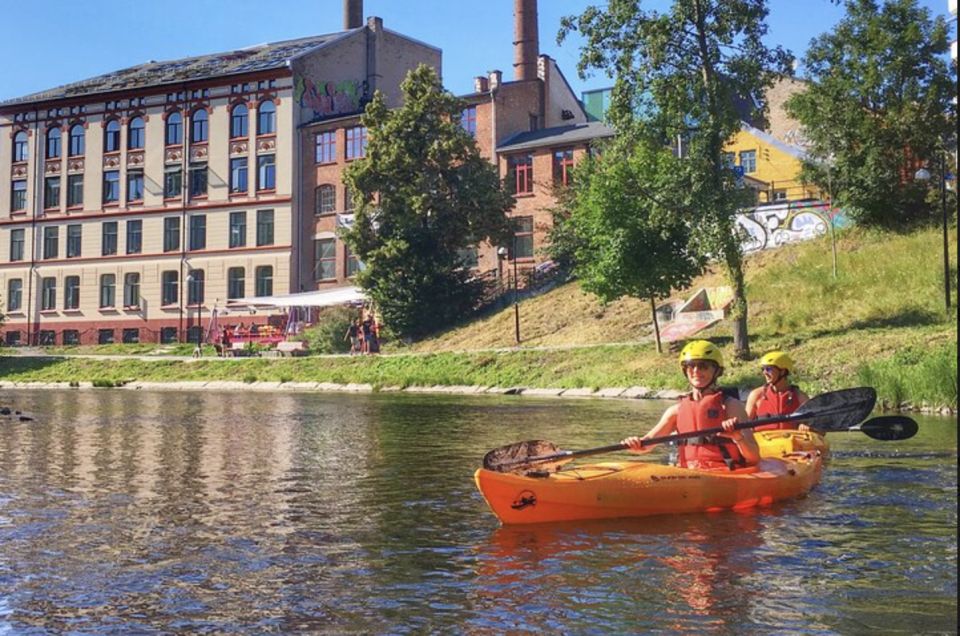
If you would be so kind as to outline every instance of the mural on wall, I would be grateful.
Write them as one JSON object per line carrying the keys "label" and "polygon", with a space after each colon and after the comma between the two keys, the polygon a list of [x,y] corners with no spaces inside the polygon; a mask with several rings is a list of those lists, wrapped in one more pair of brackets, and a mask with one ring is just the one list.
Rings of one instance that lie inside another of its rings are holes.
{"label": "mural on wall", "polygon": [[835,228],[843,227],[850,222],[838,208],[831,208],[827,203],[819,201],[806,201],[804,202],[793,202],[757,208],[750,212],[736,216],[736,224],[744,236],[743,247],[744,252],[749,252],[776,247],[792,242],[811,239],[827,233],[831,222]]}
{"label": "mural on wall", "polygon": [[312,79],[299,76],[295,78],[294,93],[294,98],[301,108],[312,112],[312,119],[318,119],[331,116],[358,112],[361,108],[361,104],[365,89],[363,82],[349,80],[314,83]]}

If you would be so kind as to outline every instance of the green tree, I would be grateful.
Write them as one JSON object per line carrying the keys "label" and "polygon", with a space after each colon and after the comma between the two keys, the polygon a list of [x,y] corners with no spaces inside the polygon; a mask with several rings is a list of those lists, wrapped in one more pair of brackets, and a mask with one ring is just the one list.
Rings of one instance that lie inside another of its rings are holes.
{"label": "green tree", "polygon": [[787,112],[800,121],[811,146],[811,157],[832,157],[832,162],[805,162],[804,177],[826,190],[830,186],[838,203],[861,223],[895,227],[930,218],[931,206],[924,201],[927,187],[912,180],[919,164],[939,165],[934,159],[942,140],[952,135],[956,125],[956,69],[943,58],[948,48],[947,28],[942,18],[932,20],[928,9],[917,6],[916,0],[889,0],[881,7],[873,0],[850,0],[846,2],[846,14],[835,29],[814,39],[804,60],[811,82],[805,90],[793,96],[786,104]]}
{"label": "green tree", "polygon": [[499,244],[509,237],[513,228],[507,216],[515,201],[503,189],[495,166],[481,157],[474,139],[459,125],[464,103],[444,89],[434,69],[422,64],[402,81],[403,107],[389,110],[381,93],[376,94],[360,120],[368,130],[369,140],[365,158],[350,165],[343,178],[353,194],[356,212],[353,226],[342,237],[364,265],[356,281],[376,303],[388,329],[401,336],[421,336],[463,318],[476,306],[483,288],[463,262],[464,250],[485,241]]}
{"label": "green tree", "polygon": [[[692,229],[691,245],[697,253],[714,256],[723,264],[733,290],[732,318],[735,353],[742,358],[749,357],[747,322],[748,311],[740,238],[735,230],[735,216],[747,201],[743,189],[736,187],[734,176],[722,157],[724,146],[739,128],[744,114],[738,105],[749,104],[754,120],[762,120],[766,110],[765,92],[778,75],[790,73],[791,56],[779,47],[769,48],[763,42],[768,11],[765,0],[674,0],[666,12],[641,9],[639,0],[610,0],[604,10],[591,5],[579,16],[564,17],[558,40],[573,30],[581,32],[585,40],[578,68],[582,77],[590,68],[602,69],[615,80],[609,118],[620,136],[659,138],[664,144],[683,139],[683,161],[676,181],[684,184],[676,208]],[[655,201],[672,199],[660,183],[648,187]]]}
{"label": "green tree", "polygon": [[[677,211],[676,196],[683,184],[676,179],[681,173],[675,153],[656,140],[640,144],[621,139],[605,150],[602,159],[589,158],[576,167],[573,186],[563,196],[562,207],[555,216],[555,223],[551,238],[552,255],[559,260],[570,259],[573,272],[584,289],[594,294],[605,304],[624,296],[650,300],[657,350],[662,351],[655,309],[656,300],[667,297],[673,288],[685,288],[704,270],[704,259],[690,250],[690,227]],[[651,189],[671,196],[671,200],[660,200],[650,193]]]}

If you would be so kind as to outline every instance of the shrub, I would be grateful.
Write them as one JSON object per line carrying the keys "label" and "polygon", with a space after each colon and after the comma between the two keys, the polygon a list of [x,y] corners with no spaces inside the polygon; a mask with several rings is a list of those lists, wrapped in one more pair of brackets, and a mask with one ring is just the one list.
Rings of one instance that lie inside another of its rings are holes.
{"label": "shrub", "polygon": [[359,310],[346,307],[332,307],[324,310],[319,317],[317,323],[303,333],[303,338],[307,343],[308,348],[312,351],[322,354],[345,353],[350,350],[350,341],[343,338],[350,324],[359,314]]}

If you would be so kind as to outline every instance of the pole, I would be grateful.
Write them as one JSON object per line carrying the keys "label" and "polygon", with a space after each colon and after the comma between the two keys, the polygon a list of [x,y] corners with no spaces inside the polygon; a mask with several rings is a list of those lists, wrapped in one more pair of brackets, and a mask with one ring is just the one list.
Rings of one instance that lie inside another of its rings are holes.
{"label": "pole", "polygon": [[831,237],[833,277],[836,281],[838,275],[837,252],[834,223],[835,213],[833,202],[832,177],[830,164],[827,166],[828,176],[828,193],[829,199],[828,220]]}
{"label": "pole", "polygon": [[514,292],[515,326],[515,334],[516,344],[519,345],[521,341],[520,334],[520,322],[518,296],[518,284],[517,265],[516,242],[515,238],[514,243],[513,263],[514,267]]}
{"label": "pole", "polygon": [[951,286],[950,279],[948,237],[948,216],[946,202],[946,169],[944,156],[946,151],[941,151],[940,156],[940,188],[943,231],[943,253],[944,275],[945,307],[948,314],[951,306],[951,301],[950,292]]}

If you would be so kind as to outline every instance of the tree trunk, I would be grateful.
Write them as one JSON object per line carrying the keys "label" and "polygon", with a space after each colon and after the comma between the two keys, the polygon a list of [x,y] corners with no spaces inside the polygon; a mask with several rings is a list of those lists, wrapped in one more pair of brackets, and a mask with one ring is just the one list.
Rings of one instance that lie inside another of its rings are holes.
{"label": "tree trunk", "polygon": [[735,240],[728,242],[726,260],[728,277],[733,290],[733,299],[731,307],[731,317],[733,324],[733,334],[734,354],[737,359],[747,360],[750,356],[748,328],[747,320],[748,316],[748,307],[745,288],[745,277],[743,271],[742,254]]}
{"label": "tree trunk", "polygon": [[651,296],[650,302],[656,345],[658,354],[662,354],[663,352],[657,315],[656,312],[655,299]]}

